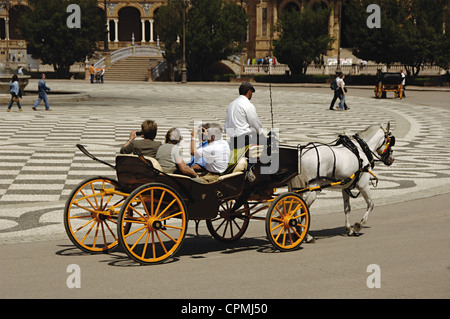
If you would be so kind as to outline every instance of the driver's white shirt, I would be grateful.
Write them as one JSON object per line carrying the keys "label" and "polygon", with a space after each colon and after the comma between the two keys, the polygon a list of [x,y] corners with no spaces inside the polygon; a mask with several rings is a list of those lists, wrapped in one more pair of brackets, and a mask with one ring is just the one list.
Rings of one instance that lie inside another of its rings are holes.
{"label": "driver's white shirt", "polygon": [[256,109],[246,96],[241,95],[228,105],[227,112],[225,122],[225,130],[226,134],[230,137],[234,137],[239,136],[244,134],[248,134],[254,131],[258,133],[262,133],[262,126],[258,118],[256,111]]}

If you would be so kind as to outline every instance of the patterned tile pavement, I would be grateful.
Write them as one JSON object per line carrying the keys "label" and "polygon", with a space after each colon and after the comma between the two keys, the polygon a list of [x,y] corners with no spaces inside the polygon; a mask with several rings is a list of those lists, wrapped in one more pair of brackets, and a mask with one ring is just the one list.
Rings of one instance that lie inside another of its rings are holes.
{"label": "patterned tile pavement", "polygon": [[[0,114],[0,243],[12,238],[28,239],[64,233],[62,218],[65,201],[73,188],[84,179],[100,175],[115,178],[114,171],[86,157],[74,146],[78,143],[83,144],[97,157],[112,163],[122,144],[128,139],[129,131],[140,127],[140,123],[145,119],[154,119],[159,125],[157,140],[163,140],[166,131],[171,127],[181,127],[185,133],[183,145],[187,159],[189,134],[197,121],[217,122],[223,125],[227,106],[237,95],[237,85],[221,84],[107,83],[103,85],[93,85],[79,81],[55,81],[49,83],[54,91],[78,93],[70,94],[49,95],[53,111],[32,111],[31,106],[35,96],[26,96],[23,102],[25,112],[6,112],[6,107]],[[270,130],[273,115],[274,127],[279,130],[282,143],[291,145],[304,144],[312,141],[331,142],[341,133],[352,134],[364,129],[370,125],[390,121],[397,139],[395,149],[395,164],[388,168],[379,163],[374,171],[381,181],[372,192],[376,205],[407,200],[450,191],[450,112],[444,109],[415,105],[406,100],[349,97],[350,110],[345,112],[327,110],[332,96],[324,89],[323,94],[305,92],[297,87],[272,87],[272,113],[269,87],[265,85],[256,86],[256,92],[252,100],[258,111],[263,126]],[[312,214],[342,211],[341,192],[323,191],[312,208]],[[359,198],[351,203],[354,208],[365,207],[364,199]]]}

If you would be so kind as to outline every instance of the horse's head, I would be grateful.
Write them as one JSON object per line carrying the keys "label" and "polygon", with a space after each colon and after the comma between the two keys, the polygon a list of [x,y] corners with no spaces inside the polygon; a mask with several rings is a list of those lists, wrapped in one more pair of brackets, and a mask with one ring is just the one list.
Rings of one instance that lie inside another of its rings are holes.
{"label": "horse's head", "polygon": [[390,123],[389,121],[386,128],[385,129],[382,124],[381,128],[384,130],[384,140],[381,144],[376,150],[378,155],[379,155],[380,159],[385,165],[389,166],[393,164],[394,160],[392,147],[395,145],[395,136],[393,136],[390,130]]}

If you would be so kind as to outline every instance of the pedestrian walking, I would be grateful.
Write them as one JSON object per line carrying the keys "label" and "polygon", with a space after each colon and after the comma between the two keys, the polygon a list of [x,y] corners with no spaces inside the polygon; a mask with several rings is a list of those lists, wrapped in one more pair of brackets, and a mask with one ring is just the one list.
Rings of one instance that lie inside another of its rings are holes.
{"label": "pedestrian walking", "polygon": [[14,102],[17,104],[19,111],[23,111],[21,106],[20,101],[21,93],[19,88],[18,77],[17,75],[13,75],[11,80],[10,83],[10,89],[11,99],[9,103],[7,111],[10,112],[13,104]]}
{"label": "pedestrian walking", "polygon": [[49,104],[47,95],[47,91],[50,91],[50,88],[46,86],[45,79],[46,77],[44,73],[42,73],[40,81],[39,79],[38,88],[38,98],[34,104],[35,105],[31,108],[35,111],[40,102],[43,100],[45,105],[45,110],[47,111],[51,111]]}
{"label": "pedestrian walking", "polygon": [[90,68],[90,81],[92,85],[94,82],[95,71],[94,64],[92,64]]}
{"label": "pedestrian walking", "polygon": [[339,93],[340,102],[339,103],[339,107],[341,111],[349,109],[346,104],[346,99],[347,89],[345,88],[345,84],[344,80],[345,76],[343,73],[339,78],[340,80],[338,81]]}
{"label": "pedestrian walking", "polygon": [[404,73],[403,74],[403,70],[400,70],[401,75],[402,79],[402,88],[403,93],[402,95],[404,99],[406,97],[405,93],[406,85],[406,77]]}
{"label": "pedestrian walking", "polygon": [[336,78],[337,79],[334,79],[330,86],[331,90],[332,90],[334,95],[329,107],[330,110],[334,110],[334,106],[336,101],[339,97],[339,88],[338,83],[342,74],[341,71]]}
{"label": "pedestrian walking", "polygon": [[101,72],[100,76],[101,78],[101,83],[103,84],[104,83],[104,79],[105,69],[104,68],[100,68]]}
{"label": "pedestrian walking", "polygon": [[[343,110],[344,109],[346,110],[350,108],[348,108],[345,102],[345,96],[346,92],[345,83],[343,80],[346,76],[341,72],[339,72],[337,77],[336,78],[331,84],[330,86],[333,91],[334,95],[329,108],[330,110],[334,110],[334,106],[337,99],[339,98],[340,100],[339,105],[339,109]],[[342,108],[341,106],[342,103]]]}

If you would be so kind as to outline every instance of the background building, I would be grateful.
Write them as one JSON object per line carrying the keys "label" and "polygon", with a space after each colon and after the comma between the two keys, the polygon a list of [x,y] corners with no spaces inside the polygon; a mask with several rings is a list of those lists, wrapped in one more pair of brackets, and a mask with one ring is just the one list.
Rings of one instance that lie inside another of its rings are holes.
{"label": "background building", "polygon": [[[333,49],[328,54],[333,55],[337,53],[339,33],[339,11],[341,0],[235,0],[236,5],[242,6],[249,18],[248,34],[246,39],[245,54],[246,58],[261,58],[271,54],[272,41],[278,37],[274,28],[281,13],[285,10],[299,9],[306,5],[314,7],[331,5],[332,9],[328,24],[329,34],[334,37]],[[165,4],[167,0],[98,0],[98,13],[105,16],[105,2],[108,24],[108,48],[112,51],[128,46],[134,41],[135,45],[159,46],[159,38],[155,32],[154,17],[159,8]],[[11,65],[32,66],[38,62],[27,56],[27,46],[18,26],[18,21],[23,11],[27,9],[27,0],[0,0],[0,62],[7,62]],[[99,39],[99,46],[103,49],[103,39]]]}

